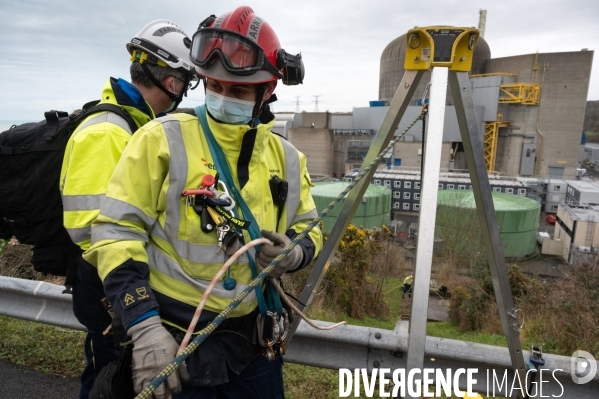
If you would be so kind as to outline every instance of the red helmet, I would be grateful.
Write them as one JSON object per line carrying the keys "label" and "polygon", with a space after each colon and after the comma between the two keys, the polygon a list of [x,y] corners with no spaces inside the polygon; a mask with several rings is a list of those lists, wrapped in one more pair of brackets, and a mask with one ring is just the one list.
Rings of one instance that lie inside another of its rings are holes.
{"label": "red helmet", "polygon": [[241,6],[234,11],[217,17],[211,16],[202,23],[193,38],[190,56],[199,74],[207,78],[230,83],[258,84],[283,79],[283,84],[295,84],[302,83],[304,69],[300,54],[293,56],[287,53],[282,49],[277,36],[271,26],[261,18],[255,14],[251,7]]}

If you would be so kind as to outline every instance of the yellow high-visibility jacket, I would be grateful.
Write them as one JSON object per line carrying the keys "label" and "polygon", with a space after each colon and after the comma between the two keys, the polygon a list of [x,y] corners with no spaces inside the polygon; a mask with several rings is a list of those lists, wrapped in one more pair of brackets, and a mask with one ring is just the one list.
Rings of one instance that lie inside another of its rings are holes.
{"label": "yellow high-visibility jacket", "polygon": [[[114,113],[105,111],[91,115],[82,122],[67,143],[61,171],[60,184],[64,210],[64,225],[72,240],[84,250],[89,249],[91,237],[91,223],[98,216],[101,202],[105,195],[108,182],[124,149],[131,138],[133,133],[124,119]],[[104,87],[100,103],[108,103],[118,105],[130,114],[139,127],[154,119],[153,109],[140,97],[141,108],[123,92],[115,78],[109,78]],[[142,112],[139,108],[144,109],[147,113]]]}
{"label": "yellow high-visibility jacket", "polygon": [[[111,180],[99,215],[92,227],[92,246],[84,255],[85,260],[97,266],[107,296],[126,327],[149,310],[158,310],[163,322],[185,330],[209,282],[229,257],[219,250],[216,232],[206,233],[201,230],[200,218],[182,195],[183,191],[200,187],[203,175],[216,173],[212,157],[197,116],[185,114],[175,114],[160,118],[141,127],[126,148]],[[305,157],[284,139],[269,132],[275,120],[252,129],[247,125],[233,125],[216,122],[208,116],[208,123],[225,156],[235,184],[262,230],[277,231],[278,210],[272,198],[268,180],[275,175],[288,182],[288,193],[277,232],[285,234],[289,229],[300,233],[318,213],[310,193],[311,184]],[[206,311],[221,312],[252,280],[248,259],[245,255],[229,268],[237,286],[231,290],[224,289],[223,279],[217,284],[205,306]],[[249,314],[257,305],[254,291],[229,316],[237,317]],[[315,227],[306,239],[313,247],[312,258],[321,250],[323,234]],[[246,243],[250,241],[249,235],[243,230]],[[238,205],[235,216],[242,217]]]}

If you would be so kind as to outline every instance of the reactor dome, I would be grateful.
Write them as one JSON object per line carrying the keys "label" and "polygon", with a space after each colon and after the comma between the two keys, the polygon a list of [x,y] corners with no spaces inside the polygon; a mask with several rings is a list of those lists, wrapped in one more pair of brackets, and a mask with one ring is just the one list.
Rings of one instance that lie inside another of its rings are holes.
{"label": "reactor dome", "polygon": [[[405,71],[404,67],[406,39],[407,34],[403,34],[389,43],[383,51],[380,63],[379,96],[379,101],[391,101],[403,76]],[[480,74],[485,73],[485,68],[486,62],[491,56],[489,45],[483,38],[479,36],[474,51],[472,67],[470,74]],[[430,80],[430,70],[423,75],[413,98],[421,98],[426,85]]]}

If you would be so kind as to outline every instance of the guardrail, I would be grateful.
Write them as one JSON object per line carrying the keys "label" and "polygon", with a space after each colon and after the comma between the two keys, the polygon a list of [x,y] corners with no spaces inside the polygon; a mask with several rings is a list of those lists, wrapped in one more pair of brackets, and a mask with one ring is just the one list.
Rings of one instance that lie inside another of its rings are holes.
{"label": "guardrail", "polygon": [[[394,331],[349,325],[339,327],[331,331],[321,331],[313,329],[305,323],[301,323],[285,356],[287,362],[332,369],[366,369],[370,372],[375,368],[392,370],[406,367],[405,353],[409,339],[407,322],[400,321]],[[490,397],[494,384],[496,395],[507,397],[505,389],[512,389],[514,374],[511,370],[511,362],[507,348],[434,337],[426,337],[424,368],[449,369],[453,372],[458,369],[478,368],[474,390]],[[62,294],[63,287],[48,283],[0,276],[0,314],[6,316],[84,331],[84,327],[77,321],[72,312],[71,295]],[[591,369],[591,363],[587,361],[585,369],[583,360],[558,355],[544,354],[545,363],[543,374],[536,378],[537,385],[542,380],[542,389],[535,397],[554,397],[584,399],[596,399],[599,395],[599,373],[587,384],[578,384],[573,381],[572,370],[583,369],[582,375],[587,375]],[[508,382],[503,384],[503,395],[499,395],[498,382],[503,380],[505,374]],[[463,374],[460,379],[460,389],[466,389],[466,378]],[[525,351],[524,357],[528,360],[529,352]],[[331,323],[317,322],[323,326]]]}

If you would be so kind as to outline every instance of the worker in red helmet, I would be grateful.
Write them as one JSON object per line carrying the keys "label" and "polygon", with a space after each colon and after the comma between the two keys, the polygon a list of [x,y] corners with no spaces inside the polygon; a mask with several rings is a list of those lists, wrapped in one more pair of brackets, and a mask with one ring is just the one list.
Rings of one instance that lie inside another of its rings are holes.
{"label": "worker in red helmet", "polygon": [[[195,331],[199,332],[233,301],[235,297],[297,237],[318,214],[310,192],[311,183],[304,156],[282,137],[271,133],[275,118],[267,105],[276,99],[273,93],[279,79],[287,86],[302,83],[304,72],[301,56],[285,53],[272,27],[246,6],[217,17],[212,15],[201,23],[192,40],[190,59],[205,82],[206,104],[195,109],[195,114],[172,114],[149,123],[138,130],[127,147],[109,184],[99,215],[92,228],[92,246],[84,255],[87,261],[97,266],[107,296],[133,341],[132,367],[134,387],[138,393],[173,360],[198,304],[213,277],[242,244],[259,237],[268,238],[273,243],[249,251],[234,263],[209,296]],[[175,398],[284,398],[282,368],[286,331],[290,323],[291,312],[285,308],[271,282],[267,281],[237,306],[218,327],[154,393],[160,399],[172,392]],[[322,246],[322,233],[314,227],[269,274],[273,278],[302,269],[317,255]],[[192,190],[198,193],[187,197]]]}

